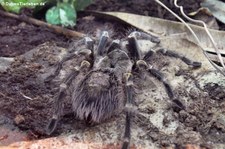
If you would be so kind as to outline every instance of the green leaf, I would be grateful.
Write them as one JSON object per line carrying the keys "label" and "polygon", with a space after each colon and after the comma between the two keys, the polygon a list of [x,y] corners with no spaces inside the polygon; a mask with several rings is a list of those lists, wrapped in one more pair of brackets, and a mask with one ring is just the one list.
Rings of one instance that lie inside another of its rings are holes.
{"label": "green leaf", "polygon": [[59,8],[55,6],[53,7],[47,11],[46,16],[46,21],[51,24],[57,25],[60,24],[59,9]]}
{"label": "green leaf", "polygon": [[76,11],[74,9],[70,4],[66,3],[58,3],[57,6],[55,6],[48,10],[46,14],[46,21],[51,24],[57,25],[61,25],[60,24],[64,26],[73,26],[71,27],[75,26],[76,16],[77,18],[76,13]]}
{"label": "green leaf", "polygon": [[92,0],[75,0],[74,3],[74,7],[76,11],[84,10],[86,7],[92,3]]}

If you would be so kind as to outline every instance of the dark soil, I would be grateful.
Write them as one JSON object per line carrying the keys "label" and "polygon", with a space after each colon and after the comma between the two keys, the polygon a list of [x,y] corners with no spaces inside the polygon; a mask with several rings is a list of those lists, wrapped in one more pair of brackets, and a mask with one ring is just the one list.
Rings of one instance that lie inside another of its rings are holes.
{"label": "dark soil", "polygon": [[[128,1],[124,0],[109,0],[103,1],[99,0],[95,0],[95,3],[89,6],[87,9],[99,11],[114,11],[125,12],[143,15],[147,16],[151,16],[165,19],[172,20],[177,20],[174,16],[169,13],[156,3],[156,2],[148,0],[132,0]],[[200,8],[200,4],[201,0],[186,0],[182,1],[178,1],[178,4],[184,7],[185,12],[188,13],[192,12]],[[180,14],[179,10],[168,0],[161,0],[164,4],[175,12],[179,14]]]}
{"label": "dark soil", "polygon": [[67,41],[68,39],[60,35],[58,35],[49,31],[49,29],[41,27],[34,26],[30,24],[27,24],[23,22],[9,18],[0,17],[0,56],[12,57],[18,55],[22,54],[37,46],[38,45],[43,43],[47,41],[52,41],[57,42],[59,46],[63,46],[67,45]]}
{"label": "dark soil", "polygon": [[[51,99],[56,92],[51,85],[35,84],[36,72],[41,69],[41,65],[33,63],[27,63],[23,59],[19,59],[16,63],[13,64],[12,71],[0,74],[0,100],[0,114],[11,118],[20,129],[30,132],[31,138],[43,138],[47,136],[43,134],[43,129],[49,120],[45,118],[51,116],[51,110],[52,102],[48,100]],[[43,43],[47,42],[54,43],[60,47],[69,47],[71,40],[67,37],[54,33],[47,28],[43,28],[8,18],[0,17],[0,57],[13,57],[25,53]],[[218,105],[218,108],[223,108],[224,105],[220,105],[219,103],[223,102],[225,98],[224,89],[216,84],[208,84],[203,90],[211,96],[206,98],[205,103],[197,102],[189,107],[188,111],[182,111],[174,109],[181,123],[185,123],[186,127],[192,127],[192,131],[197,131],[206,136],[205,140],[214,141],[217,143],[224,143],[225,134],[224,129],[219,126],[216,122],[206,130],[201,130],[201,125],[208,122],[210,118],[210,113],[204,113],[213,105]],[[146,0],[133,0],[129,1],[123,0],[95,0],[95,2],[86,9],[88,10],[111,11],[117,11],[128,12],[142,15],[151,16],[172,20],[177,20],[173,16],[152,1]],[[94,36],[100,30],[107,29],[112,31],[112,38],[124,36],[128,31],[134,29],[128,25],[115,22],[106,21],[81,14],[80,13],[75,30]],[[200,0],[184,0],[179,2],[184,8],[186,12],[191,12],[197,10],[200,6]],[[194,113],[191,106],[196,107],[197,104],[206,104],[206,102],[212,102],[212,105],[208,104],[205,106],[197,106],[202,109],[197,109],[198,113]],[[69,114],[63,118],[62,123],[74,123]],[[163,0],[164,3],[177,13],[179,13],[177,9],[169,3],[169,0]],[[213,135],[217,134],[218,130],[222,132],[218,139],[213,140]],[[198,99],[194,93],[188,96]],[[57,132],[62,134],[63,127]],[[32,98],[36,98],[39,100],[32,100]],[[224,25],[220,25],[222,30]],[[77,127],[82,127],[82,125],[77,125]],[[72,111],[67,111],[65,112],[70,113]],[[151,136],[154,139],[159,139]]]}

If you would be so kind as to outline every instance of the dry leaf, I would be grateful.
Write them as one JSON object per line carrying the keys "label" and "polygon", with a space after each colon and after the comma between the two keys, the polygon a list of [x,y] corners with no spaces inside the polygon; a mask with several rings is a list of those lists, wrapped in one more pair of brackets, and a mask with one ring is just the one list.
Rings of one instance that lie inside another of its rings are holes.
{"label": "dry leaf", "polygon": [[219,20],[224,23],[225,23],[225,3],[221,1],[217,0],[204,0],[201,4],[201,5],[203,8],[207,8],[213,15],[214,16]]}
{"label": "dry leaf", "polygon": [[[192,12],[187,15],[191,16],[191,17],[196,20],[200,20],[204,22],[205,22],[206,25],[207,23],[207,27],[211,29],[215,29],[218,30],[219,28],[218,24],[215,18],[207,8],[200,8],[196,11]],[[196,25],[198,25],[197,23]]]}
{"label": "dry leaf", "polygon": [[[187,35],[187,39],[197,44],[197,43],[190,32],[189,31],[185,26],[185,25],[179,22],[166,20],[163,19],[146,16],[138,15],[129,13],[117,12],[92,12],[96,15],[107,17],[107,16],[116,19],[118,19],[127,23],[137,28],[146,32],[156,34],[159,36],[167,36],[175,34],[182,34],[186,33]],[[207,50],[213,47],[203,27],[202,27],[195,25],[190,24],[191,27],[195,32],[198,36],[202,44]],[[217,43],[218,47],[222,48],[220,49],[225,49],[225,41],[224,43],[225,37],[225,31],[221,31],[209,29],[210,32]]]}

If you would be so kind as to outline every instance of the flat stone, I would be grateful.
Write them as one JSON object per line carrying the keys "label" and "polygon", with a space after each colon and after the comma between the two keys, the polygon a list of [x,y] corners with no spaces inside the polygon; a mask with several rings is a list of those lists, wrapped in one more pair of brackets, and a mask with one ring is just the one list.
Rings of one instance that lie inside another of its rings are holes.
{"label": "flat stone", "polygon": [[6,72],[6,71],[10,66],[11,64],[14,60],[14,58],[4,57],[0,57],[0,72]]}

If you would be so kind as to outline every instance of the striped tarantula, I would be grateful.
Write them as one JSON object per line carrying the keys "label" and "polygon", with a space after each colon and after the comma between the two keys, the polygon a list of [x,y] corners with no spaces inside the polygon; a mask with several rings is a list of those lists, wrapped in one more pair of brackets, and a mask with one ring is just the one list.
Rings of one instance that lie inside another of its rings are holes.
{"label": "striped tarantula", "polygon": [[95,41],[88,37],[84,37],[83,42],[84,48],[77,47],[77,49],[67,54],[57,65],[55,73],[49,76],[45,81],[50,81],[59,74],[60,71],[64,62],[74,58],[76,56],[82,55],[85,57],[81,62],[79,67],[75,67],[71,73],[61,82],[59,91],[55,97],[54,102],[54,113],[47,127],[47,133],[50,134],[55,130],[58,122],[62,114],[62,101],[65,96],[67,88],[71,86],[74,79],[82,72],[86,69],[86,72],[82,79],[79,79],[74,86],[71,97],[73,110],[76,116],[81,120],[83,120],[89,123],[100,123],[114,115],[120,113],[125,109],[126,114],[124,138],[122,148],[125,149],[129,148],[131,130],[130,129],[132,113],[134,106],[134,83],[132,73],[137,72],[141,73],[144,71],[148,73],[157,79],[162,82],[169,97],[178,107],[185,108],[182,103],[175,99],[173,92],[171,87],[160,72],[152,67],[147,61],[155,53],[160,53],[164,55],[180,59],[185,63],[195,68],[200,67],[201,63],[192,61],[187,58],[172,51],[161,48],[155,51],[150,49],[145,55],[139,48],[138,39],[147,39],[156,44],[161,43],[159,39],[151,35],[141,32],[133,31],[128,37],[126,46],[122,47],[120,41],[121,40],[114,40],[110,42],[109,36],[107,31],[104,30],[96,46]]}

